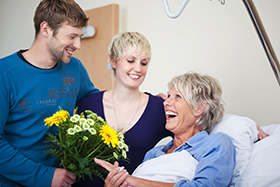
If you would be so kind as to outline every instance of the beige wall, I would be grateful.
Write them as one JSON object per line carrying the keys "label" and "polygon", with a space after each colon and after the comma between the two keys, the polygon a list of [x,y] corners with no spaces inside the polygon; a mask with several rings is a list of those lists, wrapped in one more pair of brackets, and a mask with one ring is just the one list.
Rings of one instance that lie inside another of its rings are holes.
{"label": "beige wall", "polygon": [[[250,117],[260,125],[266,125],[274,123],[280,123],[280,89],[248,14],[241,0],[228,0],[225,5],[221,5],[217,0],[190,0],[180,17],[171,20],[165,13],[162,0],[77,0],[81,7],[86,10],[114,3],[120,5],[120,31],[138,31],[144,34],[149,40],[152,46],[152,59],[146,79],[141,87],[141,91],[148,91],[154,94],[161,92],[167,93],[166,83],[174,76],[192,70],[209,74],[219,79],[224,91],[223,97],[226,103],[226,112]],[[0,58],[17,50],[30,47],[34,36],[34,32],[32,19],[35,8],[40,1],[36,0],[21,1],[17,0],[0,0],[0,22],[1,28],[0,43]],[[280,0],[255,0],[254,2],[262,20],[278,59],[280,60],[280,21]],[[174,13],[182,0],[168,0],[171,10]]]}

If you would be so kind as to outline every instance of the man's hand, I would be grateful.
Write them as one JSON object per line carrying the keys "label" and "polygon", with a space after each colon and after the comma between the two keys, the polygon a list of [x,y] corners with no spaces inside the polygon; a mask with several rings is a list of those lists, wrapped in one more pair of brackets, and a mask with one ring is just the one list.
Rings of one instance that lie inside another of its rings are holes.
{"label": "man's hand", "polygon": [[52,181],[51,187],[72,187],[70,186],[76,182],[76,176],[70,173],[68,170],[60,168],[56,168],[54,174]]}
{"label": "man's hand", "polygon": [[167,97],[164,93],[160,93],[156,95],[158,96],[165,100],[167,99]]}

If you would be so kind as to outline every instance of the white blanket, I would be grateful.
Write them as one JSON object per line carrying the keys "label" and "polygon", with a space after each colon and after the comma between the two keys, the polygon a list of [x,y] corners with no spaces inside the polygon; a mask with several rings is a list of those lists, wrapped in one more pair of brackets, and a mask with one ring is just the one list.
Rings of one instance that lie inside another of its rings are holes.
{"label": "white blanket", "polygon": [[187,151],[183,150],[184,151],[164,155],[153,159],[151,159],[139,165],[133,173],[133,176],[145,179],[156,181],[175,183],[183,179],[187,180],[191,180],[193,179],[198,161],[190,155]]}

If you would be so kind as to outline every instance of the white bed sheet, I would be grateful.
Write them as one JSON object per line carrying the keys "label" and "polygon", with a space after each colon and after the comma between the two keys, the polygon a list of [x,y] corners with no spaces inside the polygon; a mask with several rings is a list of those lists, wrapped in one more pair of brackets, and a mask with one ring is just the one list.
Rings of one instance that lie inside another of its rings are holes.
{"label": "white bed sheet", "polygon": [[280,124],[275,124],[263,127],[262,128],[264,131],[270,134],[270,136],[262,140],[255,143],[252,147],[252,152],[248,164],[245,169],[237,179],[235,185],[237,187],[280,187]]}

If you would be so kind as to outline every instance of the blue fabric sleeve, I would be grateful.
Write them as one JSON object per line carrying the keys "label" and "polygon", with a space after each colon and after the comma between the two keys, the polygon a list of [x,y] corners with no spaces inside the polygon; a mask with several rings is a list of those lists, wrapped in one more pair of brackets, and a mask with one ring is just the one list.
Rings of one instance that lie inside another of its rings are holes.
{"label": "blue fabric sleeve", "polygon": [[[0,137],[0,145],[1,157],[0,161],[1,169],[1,174],[0,181],[7,185],[15,186],[15,181],[19,185],[23,185],[33,187],[42,186],[51,186],[53,176],[55,169],[54,167],[46,166],[35,162],[29,159],[23,155],[17,150],[16,150],[4,139],[2,135]],[[13,182],[9,181],[12,180]]]}
{"label": "blue fabric sleeve", "polygon": [[98,92],[100,90],[96,88],[95,87],[93,83],[92,83],[86,70],[82,63],[77,59],[75,60],[78,60],[80,62],[81,66],[81,78],[79,94],[77,98],[76,106],[77,104],[81,99],[87,95]]}
{"label": "blue fabric sleeve", "polygon": [[6,124],[7,119],[8,121],[9,109],[9,102],[10,102],[8,94],[10,94],[9,90],[9,86],[3,80],[3,76],[0,80],[0,98],[6,98],[1,101],[0,114],[0,172],[1,170],[0,177],[0,182],[11,186],[15,186],[15,183],[10,181],[11,180],[16,182],[19,184],[29,186],[50,186],[51,184],[53,175],[55,168],[48,166],[43,165],[39,163],[33,161],[26,157],[13,147],[9,144],[5,137],[5,131],[4,131]]}

